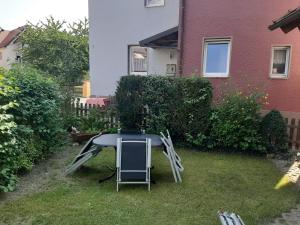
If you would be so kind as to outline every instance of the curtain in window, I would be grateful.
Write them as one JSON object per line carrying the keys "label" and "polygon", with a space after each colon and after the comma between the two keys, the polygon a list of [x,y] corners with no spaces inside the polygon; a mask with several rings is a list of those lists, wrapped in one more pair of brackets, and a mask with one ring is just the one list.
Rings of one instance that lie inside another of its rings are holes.
{"label": "curtain in window", "polygon": [[147,72],[147,49],[142,47],[134,46],[132,47],[131,48],[131,57],[130,55],[131,61],[131,72]]}
{"label": "curtain in window", "polygon": [[286,72],[286,60],[287,50],[285,49],[276,49],[275,51],[274,49],[273,60],[273,74],[285,74]]}

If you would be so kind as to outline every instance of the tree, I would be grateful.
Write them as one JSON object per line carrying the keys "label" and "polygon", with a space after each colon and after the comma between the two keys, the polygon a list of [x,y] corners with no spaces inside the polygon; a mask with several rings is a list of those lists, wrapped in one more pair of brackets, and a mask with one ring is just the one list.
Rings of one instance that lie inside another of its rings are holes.
{"label": "tree", "polygon": [[74,97],[74,86],[81,85],[85,75],[87,74],[89,67],[88,42],[88,34],[89,28],[87,19],[81,20],[68,25],[65,21],[56,20],[52,17],[48,17],[45,22],[40,21],[37,25],[29,23],[21,36],[21,41],[23,46],[22,51],[23,62],[31,65],[51,77],[55,78],[60,86],[61,90],[64,94],[64,101],[63,110],[64,118],[67,118],[70,114],[71,106],[71,102]]}
{"label": "tree", "polygon": [[64,21],[55,20],[53,17],[48,17],[45,22],[40,22],[36,25],[29,23],[21,36],[21,41],[23,46],[22,53],[23,61],[32,65],[36,68],[56,78],[60,85],[60,86],[69,91],[73,86],[80,85],[84,76],[89,69],[88,54],[88,21],[85,19],[76,23],[68,24]]}

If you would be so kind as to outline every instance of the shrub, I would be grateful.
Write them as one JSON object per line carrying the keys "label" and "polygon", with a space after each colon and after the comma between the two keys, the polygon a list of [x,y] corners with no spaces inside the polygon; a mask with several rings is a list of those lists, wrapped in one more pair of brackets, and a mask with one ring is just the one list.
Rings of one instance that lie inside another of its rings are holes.
{"label": "shrub", "polygon": [[114,113],[113,109],[108,108],[102,109],[104,108],[92,108],[91,110],[90,108],[88,115],[86,116],[81,117],[79,123],[79,130],[83,132],[94,133],[101,132],[99,131],[104,131],[110,125],[107,116],[113,115]]}
{"label": "shrub", "polygon": [[141,76],[125,76],[120,79],[116,92],[117,108],[119,115],[120,120],[123,128],[130,129],[139,129],[142,127],[142,123],[144,115],[143,97],[144,82],[145,78]]}
{"label": "shrub", "polygon": [[[185,121],[183,129],[184,133],[194,137],[200,133],[206,133],[209,127],[209,120],[211,111],[212,95],[212,87],[208,80],[196,78],[186,78],[182,84],[183,88],[182,87],[183,93],[182,92],[183,103],[181,108],[181,112],[180,114],[184,116],[184,121]],[[178,122],[180,123],[180,119]]]}
{"label": "shrub", "polygon": [[[146,128],[147,132],[154,133],[158,133],[167,129],[171,130],[173,136],[177,139],[183,139],[186,134],[194,135],[200,132],[205,132],[208,126],[208,122],[212,95],[212,89],[210,84],[207,80],[200,78],[177,78],[158,76],[149,76],[145,77],[137,76],[124,76],[120,81],[116,92],[118,107],[118,111],[121,123],[125,128]],[[129,127],[125,126],[132,120],[135,126]]]}
{"label": "shrub", "polygon": [[172,78],[157,76],[144,78],[145,85],[143,95],[143,104],[146,108],[147,112],[145,115],[145,128],[147,132],[152,133],[156,133],[158,134],[166,129],[171,129],[173,135],[177,136],[178,130],[173,128],[177,127],[176,126],[175,122],[178,117],[177,109],[179,108],[181,100],[180,98],[181,90],[177,88],[176,80]]}
{"label": "shrub", "polygon": [[211,126],[209,148],[215,148],[233,150],[253,152],[264,152],[265,148],[262,141],[262,138],[259,132],[260,126],[260,118],[259,114],[260,108],[260,102],[262,95],[258,94],[242,95],[240,92],[231,94],[225,97],[223,102],[218,106],[211,116]]}
{"label": "shrub", "polygon": [[45,156],[51,152],[61,141],[61,137],[60,135],[62,131],[61,127],[60,108],[60,101],[59,88],[53,80],[42,75],[42,73],[35,69],[25,65],[13,67],[8,73],[8,76],[13,77],[13,85],[19,88],[19,91],[13,97],[18,103],[19,107],[11,110],[11,113],[15,116],[15,121],[18,125],[18,127],[15,131],[17,136],[17,143],[19,147],[25,155],[23,158],[24,163],[23,166],[25,169],[29,169],[35,160]]}
{"label": "shrub", "polygon": [[12,85],[12,78],[4,76],[4,71],[0,71],[0,144],[0,192],[6,192],[11,191],[15,188],[16,178],[15,174],[17,166],[17,159],[19,155],[18,149],[14,142],[16,142],[15,137],[13,131],[16,127],[16,124],[12,115],[7,111],[17,106],[16,101],[10,101],[11,96],[15,95],[17,88]]}
{"label": "shrub", "polygon": [[265,143],[266,141],[267,151],[270,153],[279,153],[286,152],[288,149],[288,144],[287,127],[285,122],[284,119],[279,111],[275,110],[271,110],[270,112],[263,117],[261,125],[261,130]]}

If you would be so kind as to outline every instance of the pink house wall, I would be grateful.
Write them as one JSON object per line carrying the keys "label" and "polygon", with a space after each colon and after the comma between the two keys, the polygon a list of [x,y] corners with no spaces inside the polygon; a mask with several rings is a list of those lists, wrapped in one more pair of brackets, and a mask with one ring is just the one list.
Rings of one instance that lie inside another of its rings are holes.
{"label": "pink house wall", "polygon": [[[238,84],[239,87],[245,89],[249,84],[269,94],[269,104],[264,107],[268,109],[276,108],[282,111],[295,112],[300,112],[300,32],[296,29],[285,35],[281,30],[269,31],[268,28],[272,21],[284,15],[289,9],[293,9],[300,5],[299,0],[252,0],[248,1],[238,0],[185,0],[185,4],[183,21],[184,25],[182,55],[182,64],[183,74],[187,76],[194,74],[202,76],[202,52],[203,38],[210,37],[232,37],[232,45],[230,69],[230,78],[209,78],[213,85],[215,93],[223,90],[225,82]],[[273,45],[291,45],[291,59],[290,70],[288,79],[270,79],[271,50]]]}

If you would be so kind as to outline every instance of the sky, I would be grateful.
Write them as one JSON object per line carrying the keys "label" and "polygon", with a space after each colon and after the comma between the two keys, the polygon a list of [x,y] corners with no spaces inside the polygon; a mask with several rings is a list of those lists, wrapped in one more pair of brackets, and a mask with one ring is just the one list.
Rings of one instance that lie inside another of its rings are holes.
{"label": "sky", "polygon": [[51,15],[56,19],[62,20],[66,20],[68,22],[78,21],[78,20],[88,16],[88,0],[0,0],[0,27],[7,30],[11,30],[26,24],[27,20],[35,24],[39,21],[42,20]]}

